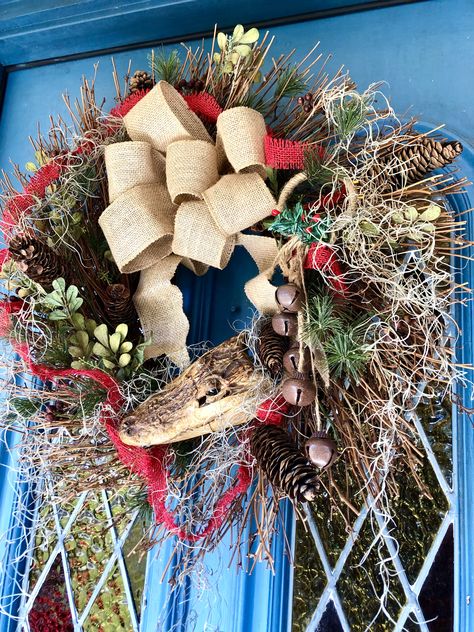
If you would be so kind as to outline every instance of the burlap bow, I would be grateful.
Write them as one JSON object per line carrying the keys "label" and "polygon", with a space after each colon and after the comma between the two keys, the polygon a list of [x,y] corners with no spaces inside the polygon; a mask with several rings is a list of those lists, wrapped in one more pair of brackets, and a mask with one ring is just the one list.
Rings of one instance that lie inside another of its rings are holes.
{"label": "burlap bow", "polygon": [[244,246],[256,262],[259,274],[244,285],[248,297],[260,313],[275,313],[274,287],[270,282],[278,249],[273,239],[241,232],[269,215],[276,203],[264,181],[264,141],[266,129],[263,117],[256,111],[243,106],[223,111],[217,119],[217,139],[215,145],[201,120],[190,110],[181,95],[170,85],[162,80],[123,119],[131,141],[112,144],[104,149],[108,179],[110,204],[101,215],[99,221],[119,269],[126,273],[142,271],[134,300],[145,333],[153,341],[147,350],[148,358],[167,353],[180,366],[187,364],[186,338],[190,326],[183,310],[182,293],[170,282],[180,261],[198,274],[204,274],[209,265],[221,269],[226,266],[236,245]]}

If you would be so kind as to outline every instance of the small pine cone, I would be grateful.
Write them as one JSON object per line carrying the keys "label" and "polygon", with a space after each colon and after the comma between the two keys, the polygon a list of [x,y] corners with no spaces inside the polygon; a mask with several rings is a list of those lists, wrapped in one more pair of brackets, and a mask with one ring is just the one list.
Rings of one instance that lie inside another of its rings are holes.
{"label": "small pine cone", "polygon": [[258,465],[264,472],[273,487],[280,489],[292,500],[302,502],[314,500],[319,487],[317,472],[298,448],[284,429],[274,425],[264,425],[256,428],[250,439],[250,450]]}
{"label": "small pine cone", "polygon": [[145,71],[141,70],[137,70],[132,77],[129,82],[129,92],[133,94],[138,91],[151,89],[153,86],[153,81],[151,75]]}
{"label": "small pine cone", "polygon": [[51,248],[36,238],[23,235],[13,237],[9,245],[9,251],[13,260],[17,263],[18,268],[28,276],[33,281],[39,284],[48,291],[52,289],[52,282],[61,277],[66,279],[66,269],[63,262]]}
{"label": "small pine cone", "polygon": [[109,285],[106,290],[106,297],[104,302],[105,310],[111,324],[116,326],[122,323],[129,324],[138,319],[129,288],[120,283]]}
{"label": "small pine cone", "polygon": [[283,366],[283,356],[287,350],[288,344],[288,340],[275,332],[272,326],[271,319],[263,325],[259,335],[256,347],[257,354],[263,366],[269,371],[272,376],[276,376],[282,372]]}

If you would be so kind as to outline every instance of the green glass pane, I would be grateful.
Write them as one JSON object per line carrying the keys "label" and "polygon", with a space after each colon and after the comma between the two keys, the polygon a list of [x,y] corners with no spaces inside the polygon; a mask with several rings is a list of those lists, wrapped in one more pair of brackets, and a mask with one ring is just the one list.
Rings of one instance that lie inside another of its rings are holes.
{"label": "green glass pane", "polygon": [[414,583],[420,571],[424,561],[442,521],[449,507],[449,503],[439,485],[434,472],[426,456],[417,472],[425,491],[421,491],[413,477],[402,472],[399,477],[399,496],[391,500],[391,509],[396,518],[393,533],[398,542],[400,558],[405,569],[410,583]]}
{"label": "green glass pane", "polygon": [[[357,514],[339,499],[337,492],[333,491],[333,499],[331,500],[327,491],[322,491],[315,501],[311,503],[311,509],[313,514],[330,563],[334,567],[351,532],[353,524],[362,507],[363,496],[359,493],[359,488],[351,479],[351,473],[347,470],[345,462],[340,458],[331,469],[331,475],[336,486],[351,502],[356,510]],[[331,489],[327,473],[322,479],[323,488]]]}
{"label": "green glass pane", "polygon": [[146,546],[142,541],[148,529],[146,521],[138,517],[133,526],[123,546],[123,553],[136,610],[140,613],[143,591],[147,560]]}
{"label": "green glass pane", "polygon": [[[337,586],[344,610],[351,627],[351,632],[365,632],[369,629],[379,632],[392,632],[394,624],[381,609],[381,604],[378,596],[383,595],[384,587],[380,574],[380,559],[386,559],[390,557],[385,546],[379,543],[371,549],[370,553],[365,557],[375,537],[367,520],[361,531],[360,536],[356,541],[339,580]],[[405,601],[403,590],[392,565],[387,563],[390,576],[390,590],[384,601],[384,607],[392,619],[396,620],[399,612]],[[364,564],[360,566],[364,557]],[[378,551],[380,545],[382,550]]]}
{"label": "green glass pane", "polygon": [[452,455],[452,404],[448,401],[442,402],[440,399],[430,400],[427,404],[418,407],[417,411],[429,440],[437,461],[449,485],[452,485],[452,472],[453,468]]}
{"label": "green glass pane", "polygon": [[108,529],[109,525],[106,512],[100,494],[90,494],[78,515],[68,535],[65,539],[65,546],[68,556],[71,578],[77,608],[80,614],[87,604],[96,585],[99,580],[106,565],[113,552],[113,544],[112,537]]}
{"label": "green glass pane", "polygon": [[84,631],[91,631],[100,630],[100,632],[128,632],[133,629],[122,578],[118,566],[116,565],[94,603],[88,616],[84,624]]}
{"label": "green glass pane", "polygon": [[293,624],[292,628],[293,632],[305,632],[326,584],[326,576],[315,546],[314,540],[308,528],[305,528],[302,522],[298,521],[296,527],[296,538],[293,599]]}

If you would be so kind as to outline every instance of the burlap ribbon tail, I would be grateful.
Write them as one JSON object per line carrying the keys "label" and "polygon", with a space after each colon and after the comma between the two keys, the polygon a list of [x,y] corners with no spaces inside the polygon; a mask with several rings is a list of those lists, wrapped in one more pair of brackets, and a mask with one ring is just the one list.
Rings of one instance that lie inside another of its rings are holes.
{"label": "burlap ribbon tail", "polygon": [[217,120],[217,136],[215,144],[200,119],[190,110],[181,95],[170,85],[161,81],[123,118],[130,140],[106,146],[105,154],[110,204],[98,219],[118,267],[124,273],[140,271],[140,280],[134,300],[145,334],[152,339],[147,351],[147,358],[165,354],[182,367],[189,361],[186,345],[189,323],[183,311],[183,298],[180,290],[170,282],[180,262],[201,276],[211,266],[222,269],[227,265],[236,245],[244,246],[256,262],[259,274],[244,285],[247,296],[260,313],[275,313],[274,287],[270,282],[278,252],[274,239],[241,232],[269,215],[276,203],[264,181],[265,174],[264,141],[266,129],[263,117],[257,111],[244,107],[235,107],[221,113]]}

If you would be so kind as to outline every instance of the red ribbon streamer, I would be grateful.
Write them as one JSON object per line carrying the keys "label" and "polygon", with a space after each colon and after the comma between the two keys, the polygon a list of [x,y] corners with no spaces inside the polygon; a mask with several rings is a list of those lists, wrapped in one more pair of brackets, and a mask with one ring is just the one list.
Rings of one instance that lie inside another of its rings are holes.
{"label": "red ribbon streamer", "polygon": [[331,246],[319,242],[311,243],[304,264],[304,268],[307,269],[317,270],[327,277],[332,289],[337,293],[343,296],[347,294],[348,290],[347,284],[343,280],[343,273],[335,251]]}

